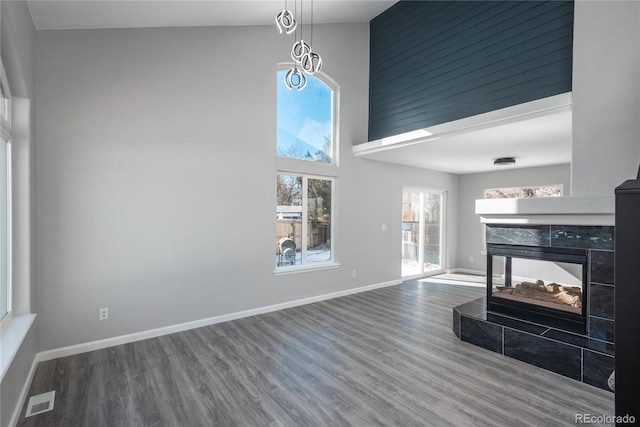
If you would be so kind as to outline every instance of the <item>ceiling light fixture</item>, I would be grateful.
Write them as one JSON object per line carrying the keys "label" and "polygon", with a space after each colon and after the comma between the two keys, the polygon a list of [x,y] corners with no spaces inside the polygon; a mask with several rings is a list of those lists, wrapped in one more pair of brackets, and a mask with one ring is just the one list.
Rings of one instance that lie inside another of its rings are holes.
{"label": "ceiling light fixture", "polygon": [[293,90],[295,87],[299,91],[303,90],[307,83],[307,79],[304,72],[302,70],[298,69],[297,65],[295,65],[286,73],[284,81],[286,86],[289,90]]}
{"label": "ceiling light fixture", "polygon": [[[311,0],[310,39],[311,43],[306,43],[303,39],[303,5],[302,0],[300,0],[300,13],[299,17],[300,27],[299,33],[295,24],[287,34],[294,33],[295,41],[291,50],[291,57],[294,61],[294,65],[286,74],[284,80],[286,87],[290,90],[296,89],[300,91],[306,86],[307,80],[305,73],[312,75],[320,71],[322,67],[322,60],[319,54],[312,50],[313,34],[313,0]],[[296,23],[297,11],[297,0],[294,0],[294,13],[292,17],[284,13],[287,12],[285,2],[285,9],[276,16],[276,23],[281,34],[281,26],[285,27],[281,21],[292,22]]]}
{"label": "ceiling light fixture", "polygon": [[283,10],[276,15],[275,20],[278,31],[281,35],[284,31],[287,34],[294,32],[297,26],[297,22],[294,15],[287,8],[287,0],[285,0],[285,5]]}
{"label": "ceiling light fixture", "polygon": [[306,53],[302,58],[300,62],[302,67],[304,71],[312,75],[320,71],[322,67],[322,60],[319,54],[312,50],[313,40],[313,0],[311,0],[310,38],[310,42],[309,49]]}
{"label": "ceiling light fixture", "polygon": [[494,160],[494,165],[503,166],[508,165],[512,165],[516,163],[516,161],[515,157],[501,157],[503,158],[498,158]]}

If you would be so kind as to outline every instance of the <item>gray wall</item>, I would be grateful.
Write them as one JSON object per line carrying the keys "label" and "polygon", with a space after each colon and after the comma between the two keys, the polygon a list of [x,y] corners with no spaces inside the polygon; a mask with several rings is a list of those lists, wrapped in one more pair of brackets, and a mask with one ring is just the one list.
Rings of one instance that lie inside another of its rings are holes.
{"label": "gray wall", "polygon": [[[369,29],[366,24],[317,26],[313,45],[322,55],[326,72],[340,84],[340,157],[336,232],[338,269],[274,277],[275,201],[275,152],[275,64],[287,61],[292,38],[278,35],[273,27],[182,28],[38,32],[36,89],[37,97],[37,197],[38,315],[41,321],[40,350],[46,350],[393,280],[400,279],[401,193],[403,184],[444,189],[453,194],[450,212],[457,212],[457,176],[354,159],[351,144],[367,139],[367,122]],[[110,307],[110,320],[97,321],[99,307]],[[455,266],[456,238],[452,237],[449,246]],[[390,228],[386,233],[380,230],[384,222]]]}
{"label": "gray wall", "polygon": [[625,180],[636,177],[640,160],[640,1],[575,1],[573,101],[572,195],[613,195],[614,188]]}
{"label": "gray wall", "polygon": [[[458,238],[458,267],[478,271],[486,271],[486,256],[481,253],[483,249],[482,242],[483,228],[480,222],[480,217],[475,214],[475,200],[482,198],[484,190],[488,188],[516,187],[521,186],[562,184],[565,196],[569,196],[570,172],[570,164],[532,168],[516,169],[503,171],[460,175]],[[473,262],[468,258],[473,256]]]}
{"label": "gray wall", "polygon": [[[13,293],[12,300],[14,317],[32,313],[34,293],[34,258],[33,231],[35,227],[34,190],[34,155],[33,151],[34,119],[33,103],[34,91],[35,30],[26,3],[21,1],[0,2],[2,23],[0,34],[2,58],[14,99],[14,135],[12,147],[13,191],[13,265]],[[7,425],[18,402],[20,393],[26,381],[37,351],[37,334],[38,318],[32,326],[0,384],[0,425]]]}

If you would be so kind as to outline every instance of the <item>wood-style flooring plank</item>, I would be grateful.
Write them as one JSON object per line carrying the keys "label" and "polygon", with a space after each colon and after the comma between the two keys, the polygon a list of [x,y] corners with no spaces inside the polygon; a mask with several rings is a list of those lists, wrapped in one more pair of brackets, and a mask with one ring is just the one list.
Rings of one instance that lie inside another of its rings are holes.
{"label": "wood-style flooring plank", "polygon": [[452,307],[481,296],[484,288],[413,281],[398,285],[114,347],[39,363],[28,396],[56,389],[55,410],[18,421],[18,427],[64,426],[349,426],[574,426],[575,413],[613,414],[613,394],[457,340],[452,331]]}

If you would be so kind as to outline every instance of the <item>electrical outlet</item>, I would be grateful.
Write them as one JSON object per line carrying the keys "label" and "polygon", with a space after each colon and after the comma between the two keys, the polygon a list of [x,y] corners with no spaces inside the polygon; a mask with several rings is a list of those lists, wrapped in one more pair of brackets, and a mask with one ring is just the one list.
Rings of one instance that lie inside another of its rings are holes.
{"label": "electrical outlet", "polygon": [[352,272],[352,277],[356,278],[355,277],[357,276],[357,271],[354,269]]}
{"label": "electrical outlet", "polygon": [[474,257],[473,256],[469,256],[468,258],[469,262],[473,262],[474,261]]}
{"label": "electrical outlet", "polygon": [[99,311],[99,320],[107,320],[109,316],[108,309],[109,308],[100,308]]}

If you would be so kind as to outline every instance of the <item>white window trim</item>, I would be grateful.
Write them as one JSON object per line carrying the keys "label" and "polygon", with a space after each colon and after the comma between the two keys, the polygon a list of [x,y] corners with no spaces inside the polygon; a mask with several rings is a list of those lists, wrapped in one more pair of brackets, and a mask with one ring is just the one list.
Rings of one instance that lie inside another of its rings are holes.
{"label": "white window trim", "polygon": [[341,264],[337,262],[333,261],[331,262],[325,262],[302,265],[292,266],[286,266],[278,267],[273,272],[275,276],[289,275],[294,274],[310,272],[328,270],[337,268],[341,266]]}
{"label": "white window trim", "polygon": [[12,320],[12,244],[12,180],[11,157],[12,125],[11,121],[12,115],[12,111],[11,93],[2,61],[0,61],[0,88],[2,95],[0,102],[7,103],[2,107],[6,109],[6,118],[0,115],[0,135],[6,143],[6,184],[7,188],[6,195],[7,200],[6,205],[7,210],[6,215],[6,224],[7,228],[6,247],[6,276],[6,313],[0,322],[0,330],[5,330]]}
{"label": "white window trim", "polygon": [[0,90],[3,96],[1,97],[6,100],[6,104],[3,109],[6,108],[6,118],[0,113],[0,128],[1,136],[7,141],[11,141],[11,119],[12,115],[11,96],[10,88],[8,82],[6,78],[6,74],[3,66],[0,61]]}
{"label": "white window trim", "polygon": [[[303,239],[301,247],[301,264],[286,266],[276,266],[273,272],[276,276],[295,273],[308,272],[336,268],[341,265],[336,262],[335,253],[335,246],[336,214],[335,204],[336,200],[337,177],[333,176],[309,174],[301,172],[283,171],[278,170],[275,177],[280,175],[299,176],[303,177],[303,194],[302,205],[303,209],[302,228],[302,232]],[[330,260],[321,262],[306,263],[306,259],[307,247],[306,248],[307,225],[305,220],[308,207],[308,179],[316,179],[327,180],[331,182],[331,232],[330,255]]]}
{"label": "white window trim", "polygon": [[2,330],[11,322],[13,310],[13,267],[13,243],[12,202],[12,180],[11,155],[11,143],[7,141],[7,191],[6,195],[7,199],[7,269],[6,273],[7,287],[7,313],[0,323],[0,330]]}

